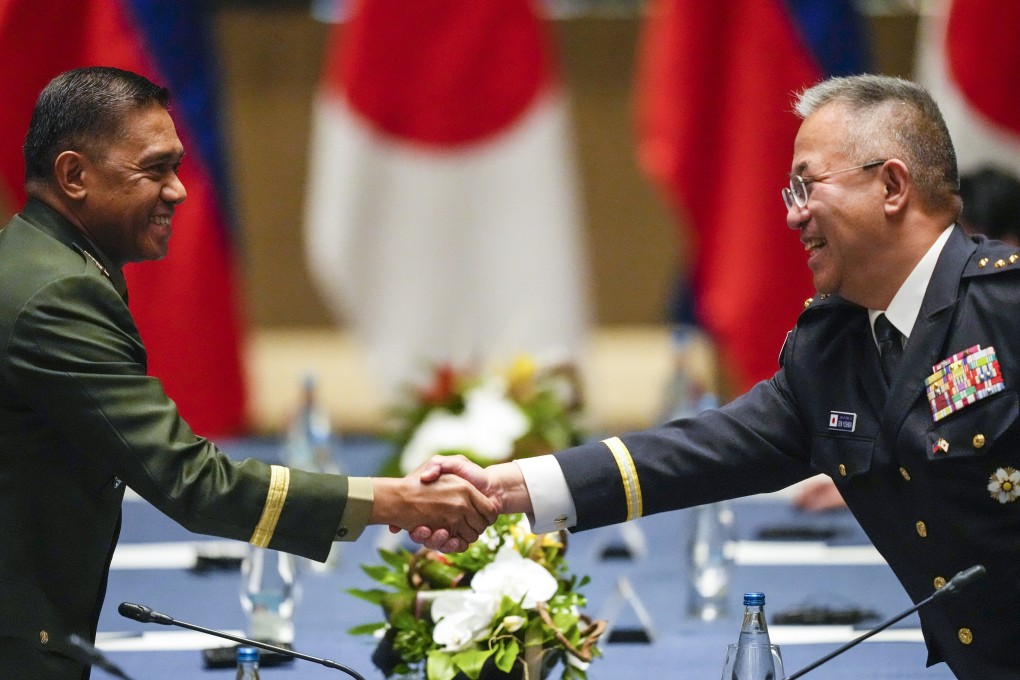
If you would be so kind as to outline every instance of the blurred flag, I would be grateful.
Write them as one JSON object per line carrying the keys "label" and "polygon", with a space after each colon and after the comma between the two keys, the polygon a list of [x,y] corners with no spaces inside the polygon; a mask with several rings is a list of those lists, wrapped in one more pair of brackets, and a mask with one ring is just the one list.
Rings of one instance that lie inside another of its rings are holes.
{"label": "blurred flag", "polygon": [[521,352],[575,359],[588,323],[583,250],[566,104],[536,3],[529,0],[482,2],[475,0],[370,0],[351,4],[348,21],[335,27],[315,108],[306,217],[307,255],[315,280],[336,317],[348,319],[367,350],[386,391],[417,377],[430,362],[501,362]]}
{"label": "blurred flag", "polygon": [[240,353],[241,326],[239,297],[236,287],[224,173],[220,155],[215,77],[208,8],[199,0],[0,0],[0,65],[4,74],[4,101],[0,111],[0,198],[7,214],[18,210],[24,201],[24,169],[21,148],[38,92],[55,76],[68,69],[90,65],[112,66],[134,71],[171,88],[171,111],[187,153],[180,174],[189,194],[186,202],[177,209],[169,256],[162,262],[126,266],[132,312],[148,351],[150,374],[158,376],[190,425],[201,435],[215,436],[240,432],[245,424],[245,395]]}
{"label": "blurred flag", "polygon": [[687,226],[694,251],[691,283],[696,319],[716,341],[724,374],[737,393],[774,374],[782,342],[812,291],[810,272],[796,235],[786,228],[780,191],[788,182],[794,139],[800,122],[792,112],[792,95],[826,76],[862,72],[869,49],[860,20],[849,0],[735,0],[724,2],[680,0],[651,0],[644,30],[638,70],[637,117],[640,162],[645,171],[661,186],[677,210],[679,222]]}
{"label": "blurred flag", "polygon": [[927,4],[927,11],[921,16],[915,78],[928,88],[939,103],[956,148],[961,173],[989,164],[1020,174],[1020,42],[1017,31],[1020,26],[1020,3],[997,0],[937,0]]}

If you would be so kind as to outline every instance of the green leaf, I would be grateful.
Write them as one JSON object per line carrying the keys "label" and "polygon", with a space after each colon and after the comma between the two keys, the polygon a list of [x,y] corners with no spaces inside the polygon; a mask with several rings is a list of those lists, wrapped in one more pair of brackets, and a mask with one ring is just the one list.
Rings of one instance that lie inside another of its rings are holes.
{"label": "green leaf", "polygon": [[481,672],[482,667],[487,659],[494,654],[494,650],[486,649],[470,649],[454,654],[453,661],[460,670],[472,680],[477,680]]}
{"label": "green leaf", "polygon": [[495,660],[496,666],[505,673],[509,673],[515,662],[520,652],[520,647],[518,641],[514,638],[512,638],[504,644],[499,645],[496,651]]}
{"label": "green leaf", "polygon": [[383,581],[386,577],[392,573],[391,570],[384,566],[378,565],[361,565],[362,570],[370,577],[374,580],[379,581]]}
{"label": "green leaf", "polygon": [[453,662],[452,656],[445,652],[435,651],[429,653],[426,667],[427,671],[427,680],[451,680],[457,675],[457,669]]}
{"label": "green leaf", "polygon": [[375,589],[371,590],[349,589],[346,592],[351,595],[375,604],[381,604],[383,597],[389,593],[385,591]]}
{"label": "green leaf", "polygon": [[373,634],[378,630],[383,628],[387,625],[384,623],[373,623],[371,624],[363,624],[349,629],[347,634],[354,635],[358,635]]}

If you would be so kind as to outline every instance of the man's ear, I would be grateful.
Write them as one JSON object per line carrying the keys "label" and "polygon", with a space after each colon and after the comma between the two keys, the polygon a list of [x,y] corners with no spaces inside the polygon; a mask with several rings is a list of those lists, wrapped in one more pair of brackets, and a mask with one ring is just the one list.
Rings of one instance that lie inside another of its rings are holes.
{"label": "man's ear", "polygon": [[78,201],[84,199],[86,194],[85,179],[85,165],[87,161],[81,153],[74,151],[63,151],[57,157],[54,164],[55,182],[61,192],[71,199]]}
{"label": "man's ear", "polygon": [[889,159],[882,167],[880,171],[885,190],[884,210],[887,216],[899,213],[905,209],[913,188],[912,179],[910,172],[906,165],[899,159]]}

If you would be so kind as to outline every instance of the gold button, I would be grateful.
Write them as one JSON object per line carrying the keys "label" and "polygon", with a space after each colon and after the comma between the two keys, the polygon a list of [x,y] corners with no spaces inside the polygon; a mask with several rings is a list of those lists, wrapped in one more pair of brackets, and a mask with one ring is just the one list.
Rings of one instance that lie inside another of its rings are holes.
{"label": "gold button", "polygon": [[1020,257],[1016,252],[1009,257],[1009,261],[1011,265],[1012,264],[1016,262]]}
{"label": "gold button", "polygon": [[1006,263],[1004,260],[1000,259],[994,263],[994,267],[996,268],[1000,268],[1004,267]]}
{"label": "gold button", "polygon": [[49,636],[48,631],[42,629],[39,633],[39,637],[41,644],[46,645],[49,641]]}
{"label": "gold button", "polygon": [[939,576],[934,579],[934,586],[937,590],[942,588],[946,585],[946,581],[943,577]]}
{"label": "gold button", "polygon": [[916,530],[919,536],[923,538],[927,537],[927,529],[925,523],[922,521],[918,521],[916,524]]}
{"label": "gold button", "polygon": [[911,478],[909,473],[905,468],[901,466],[899,469],[901,475],[906,481],[910,481]]}
{"label": "gold button", "polygon": [[804,304],[804,308],[806,308],[810,306],[814,299],[813,297],[810,297],[805,300]]}
{"label": "gold button", "polygon": [[979,268],[982,268],[986,266],[989,260],[988,258],[982,258],[978,263]]}
{"label": "gold button", "polygon": [[965,645],[971,644],[973,640],[973,636],[972,632],[969,628],[963,627],[958,630],[958,637],[961,643]]}
{"label": "gold button", "polygon": [[985,445],[986,439],[982,433],[979,433],[973,436],[972,443],[974,448],[979,449]]}
{"label": "gold button", "polygon": [[847,474],[847,471],[845,465],[841,463],[838,467],[840,475],[845,478]]}

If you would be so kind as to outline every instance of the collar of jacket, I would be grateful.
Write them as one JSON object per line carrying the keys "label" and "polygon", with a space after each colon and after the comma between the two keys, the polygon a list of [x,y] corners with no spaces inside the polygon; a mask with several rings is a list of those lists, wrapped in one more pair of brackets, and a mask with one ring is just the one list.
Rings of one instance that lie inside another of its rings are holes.
{"label": "collar of jacket", "polygon": [[22,217],[48,235],[92,260],[109,279],[120,296],[127,302],[127,285],[122,270],[116,267],[95,243],[44,202],[34,198],[29,198],[21,214]]}

